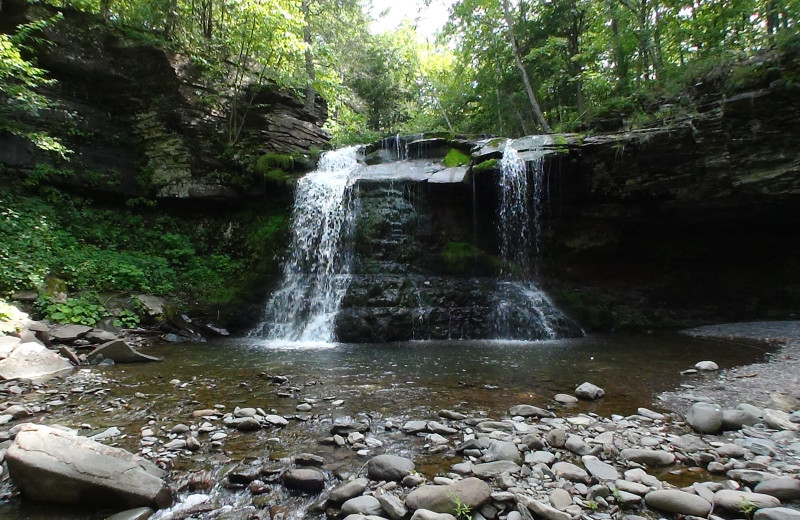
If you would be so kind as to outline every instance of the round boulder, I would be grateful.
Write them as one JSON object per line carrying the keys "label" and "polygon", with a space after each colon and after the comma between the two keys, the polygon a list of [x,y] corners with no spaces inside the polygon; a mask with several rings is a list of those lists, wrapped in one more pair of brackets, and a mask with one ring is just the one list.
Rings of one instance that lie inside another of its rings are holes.
{"label": "round boulder", "polygon": [[490,486],[478,478],[471,477],[448,485],[425,485],[414,490],[406,498],[405,505],[410,509],[415,510],[422,509],[440,513],[453,513],[458,501],[473,510],[477,509],[490,498],[492,490]]}
{"label": "round boulder", "polygon": [[400,481],[415,468],[414,462],[409,459],[393,455],[379,455],[369,460],[367,466],[368,476],[373,480],[379,481],[383,480],[392,481]]}
{"label": "round boulder", "polygon": [[678,514],[705,517],[710,513],[712,506],[708,501],[697,495],[690,493],[674,489],[668,490],[658,490],[649,492],[645,497],[645,502],[648,507],[661,511]]}
{"label": "round boulder", "polygon": [[701,433],[716,433],[722,428],[723,412],[719,405],[709,403],[699,402],[693,404],[686,416],[686,421],[692,428]]}
{"label": "round boulder", "polygon": [[311,469],[297,468],[299,469],[290,469],[283,473],[281,478],[287,487],[313,492],[321,491],[325,483],[325,477],[323,473],[319,471]]}
{"label": "round boulder", "polygon": [[589,400],[595,400],[603,397],[605,393],[603,389],[593,384],[588,382],[584,382],[575,389],[575,396],[580,399]]}

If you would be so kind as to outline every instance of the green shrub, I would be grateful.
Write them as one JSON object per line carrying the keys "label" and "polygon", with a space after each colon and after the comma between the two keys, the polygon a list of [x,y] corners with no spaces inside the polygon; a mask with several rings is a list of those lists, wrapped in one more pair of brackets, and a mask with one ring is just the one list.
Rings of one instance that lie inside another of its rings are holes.
{"label": "green shrub", "polygon": [[100,303],[95,293],[86,293],[76,298],[69,298],[64,302],[60,302],[47,299],[41,299],[37,301],[37,305],[46,319],[54,323],[67,324],[79,324],[89,326],[93,326],[99,321],[109,315],[108,311]]}

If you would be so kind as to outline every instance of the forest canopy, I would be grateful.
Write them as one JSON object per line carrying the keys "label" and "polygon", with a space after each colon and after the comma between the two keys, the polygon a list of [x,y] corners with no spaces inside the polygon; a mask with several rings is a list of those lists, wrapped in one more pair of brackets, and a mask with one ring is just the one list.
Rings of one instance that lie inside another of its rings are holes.
{"label": "forest canopy", "polygon": [[[250,84],[267,81],[297,92],[312,107],[320,95],[330,107],[327,125],[337,142],[362,141],[387,133],[428,131],[512,135],[592,128],[592,122],[604,118],[647,121],[693,110],[684,92],[706,76],[774,49],[792,50],[800,46],[797,28],[800,0],[456,0],[450,7],[449,18],[435,39],[422,38],[410,20],[380,34],[371,31],[370,4],[357,0],[47,0],[54,7],[88,11],[129,33],[175,49],[189,57],[217,87],[236,94]],[[0,48],[4,58],[0,76],[1,92],[33,111],[42,101],[33,94],[35,83],[48,81],[41,70],[19,58],[27,32],[20,37],[3,37]],[[762,75],[769,73],[754,65],[745,74]],[[747,77],[731,77],[728,82],[747,81]],[[59,147],[41,139],[41,146]]]}

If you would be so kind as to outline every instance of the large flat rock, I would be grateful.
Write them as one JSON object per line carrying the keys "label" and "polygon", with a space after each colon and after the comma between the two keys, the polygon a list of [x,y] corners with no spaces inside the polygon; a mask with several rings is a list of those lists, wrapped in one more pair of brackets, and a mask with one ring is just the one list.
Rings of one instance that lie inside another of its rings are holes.
{"label": "large flat rock", "polygon": [[161,361],[158,358],[140,353],[123,340],[113,340],[101,345],[86,357],[90,363],[98,363],[105,359],[110,359],[117,363],[125,363],[146,362]]}
{"label": "large flat rock", "polygon": [[72,433],[42,425],[29,424],[24,426],[7,452],[6,458],[11,478],[29,500],[96,506],[163,508],[171,504],[172,498],[168,487],[163,480],[164,472],[147,460],[122,449],[111,447]]}
{"label": "large flat rock", "polygon": [[4,359],[0,363],[0,379],[7,380],[41,380],[71,371],[73,367],[69,361],[56,353],[37,343],[27,342],[19,345]]}

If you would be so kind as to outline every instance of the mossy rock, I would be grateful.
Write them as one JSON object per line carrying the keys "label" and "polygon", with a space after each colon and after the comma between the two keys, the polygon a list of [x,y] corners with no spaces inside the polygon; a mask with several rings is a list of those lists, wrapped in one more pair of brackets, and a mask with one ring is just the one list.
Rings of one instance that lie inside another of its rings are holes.
{"label": "mossy rock", "polygon": [[499,169],[500,165],[500,160],[496,159],[490,159],[480,163],[476,165],[471,168],[475,171],[488,171],[492,170]]}
{"label": "mossy rock", "polygon": [[276,170],[281,170],[288,173],[294,171],[295,164],[295,160],[293,156],[285,154],[272,153],[268,153],[260,156],[257,161],[256,168],[258,172],[268,176],[272,172]]}
{"label": "mossy rock", "polygon": [[454,148],[451,148],[445,157],[443,161],[445,166],[450,167],[448,168],[468,165],[471,160],[469,156],[458,150]]}

